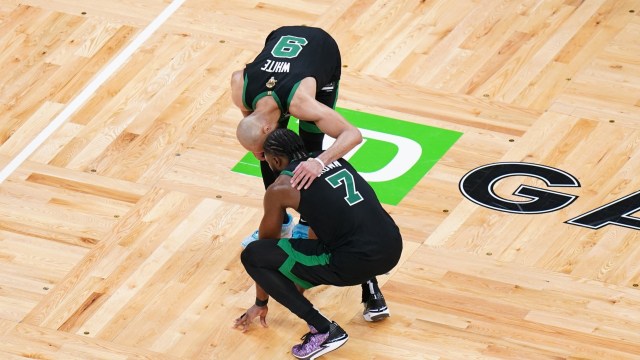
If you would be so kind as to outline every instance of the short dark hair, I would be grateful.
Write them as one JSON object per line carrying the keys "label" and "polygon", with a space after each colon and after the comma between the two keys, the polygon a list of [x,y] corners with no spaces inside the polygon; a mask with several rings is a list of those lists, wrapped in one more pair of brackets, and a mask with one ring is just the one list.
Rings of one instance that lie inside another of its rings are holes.
{"label": "short dark hair", "polygon": [[300,137],[294,132],[288,129],[280,128],[271,132],[266,139],[263,146],[264,152],[272,155],[285,156],[291,161],[297,160],[309,156]]}

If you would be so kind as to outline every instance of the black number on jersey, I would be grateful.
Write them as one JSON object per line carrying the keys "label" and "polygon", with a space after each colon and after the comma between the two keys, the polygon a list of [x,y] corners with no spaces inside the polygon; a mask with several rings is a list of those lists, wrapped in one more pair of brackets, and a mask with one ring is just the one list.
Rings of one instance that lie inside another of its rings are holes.
{"label": "black number on jersey", "polygon": [[288,35],[281,37],[277,44],[273,48],[271,53],[274,57],[283,58],[292,58],[297,57],[304,47],[308,42],[305,38]]}
{"label": "black number on jersey", "polygon": [[363,200],[363,198],[360,193],[356,190],[354,178],[352,174],[346,169],[343,169],[325,179],[334,189],[344,184],[346,191],[346,195],[344,198],[347,203],[352,206],[358,203]]}

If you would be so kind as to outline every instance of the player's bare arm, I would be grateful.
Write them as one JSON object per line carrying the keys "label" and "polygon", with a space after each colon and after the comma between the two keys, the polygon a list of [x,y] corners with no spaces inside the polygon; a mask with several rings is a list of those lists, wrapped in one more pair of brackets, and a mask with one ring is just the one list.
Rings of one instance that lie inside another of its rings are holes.
{"label": "player's bare arm", "polygon": [[264,207],[264,214],[259,229],[259,239],[276,239],[280,237],[280,230],[283,222],[284,212],[287,208],[297,209],[300,199],[300,192],[289,185],[289,176],[281,175],[276,180],[267,190],[265,194],[263,203]]}
{"label": "player's bare arm", "polygon": [[362,136],[359,130],[348,122],[347,120],[334,110],[316,100],[315,95],[316,84],[315,79],[310,77],[302,80],[291,102],[289,109],[290,114],[297,118],[315,122],[316,126],[324,133],[336,139],[336,141],[317,158],[321,161],[311,160],[301,163],[295,170],[291,182],[292,186],[298,189],[308,188],[315,178],[321,173],[323,166],[344,156],[357,145],[362,142]]}
{"label": "player's bare arm", "polygon": [[246,108],[245,108],[244,104],[242,100],[242,95],[244,83],[243,72],[241,69],[232,73],[231,80],[232,101],[241,111],[244,117],[248,116],[252,111]]}
{"label": "player's bare arm", "polygon": [[[280,235],[280,230],[282,223],[284,210],[289,207],[297,209],[300,199],[300,192],[289,185],[289,177],[284,175],[279,177],[266,191],[264,199],[264,213],[259,230],[259,239],[277,239]],[[256,317],[259,317],[263,327],[268,327],[266,320],[268,309],[267,305],[261,306],[253,305],[244,313],[234,321],[234,328],[237,328],[244,332],[248,330],[250,325]],[[256,299],[263,301],[268,300],[269,296],[256,282]],[[305,290],[299,288],[300,293]]]}

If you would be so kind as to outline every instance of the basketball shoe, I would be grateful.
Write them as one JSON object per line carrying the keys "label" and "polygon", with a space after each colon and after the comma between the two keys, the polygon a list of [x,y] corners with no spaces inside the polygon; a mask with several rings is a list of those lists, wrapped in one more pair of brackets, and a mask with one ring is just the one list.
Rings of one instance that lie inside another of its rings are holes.
{"label": "basketball shoe", "polygon": [[363,316],[366,321],[371,322],[376,322],[384,319],[390,316],[390,313],[387,306],[383,295],[379,292],[375,292],[374,294],[370,294],[368,298],[364,303],[364,307]]}
{"label": "basketball shoe", "polygon": [[[287,222],[282,225],[280,236],[282,238],[290,238],[291,234],[294,224],[292,215],[287,213]],[[258,240],[259,234],[259,230],[255,230],[252,234],[246,237],[241,243],[241,244],[244,249],[249,244],[254,241]]]}
{"label": "basketball shoe", "polygon": [[320,333],[310,325],[310,331],[301,338],[304,341],[300,344],[294,345],[292,349],[292,353],[296,358],[306,360],[312,360],[317,358],[342,346],[348,339],[348,334],[336,323],[332,321],[328,332],[324,333]]}
{"label": "basketball shoe", "polygon": [[298,223],[293,228],[291,238],[298,239],[308,239],[309,237],[309,226]]}

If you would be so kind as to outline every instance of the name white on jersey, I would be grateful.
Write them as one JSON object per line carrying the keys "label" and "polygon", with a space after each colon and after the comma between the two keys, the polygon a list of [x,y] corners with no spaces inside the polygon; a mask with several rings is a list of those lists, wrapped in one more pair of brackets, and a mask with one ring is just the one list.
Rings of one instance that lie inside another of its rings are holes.
{"label": "name white on jersey", "polygon": [[282,73],[287,72],[287,74],[290,70],[290,63],[285,61],[274,61],[267,59],[266,63],[264,65],[260,70],[266,71],[267,72],[271,72]]}

